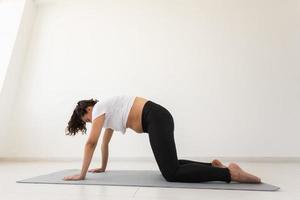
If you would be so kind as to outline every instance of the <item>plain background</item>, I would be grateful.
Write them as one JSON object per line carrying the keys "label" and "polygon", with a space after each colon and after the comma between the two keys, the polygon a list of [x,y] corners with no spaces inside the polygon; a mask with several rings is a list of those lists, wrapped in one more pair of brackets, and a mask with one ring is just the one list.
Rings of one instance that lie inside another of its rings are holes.
{"label": "plain background", "polygon": [[[78,100],[94,98],[100,100],[105,97],[122,94],[142,96],[163,105],[172,113],[175,123],[175,137],[178,157],[245,157],[249,158],[270,157],[299,157],[300,107],[300,0],[142,0],[84,1],[50,0],[46,1],[15,0],[0,2],[1,17],[8,19],[0,21],[1,43],[0,110],[0,157],[65,158],[81,158],[83,154],[83,147],[88,135],[79,135],[75,137],[64,136],[64,130]],[[147,134],[137,134],[128,128],[125,136],[115,131],[110,147],[110,158],[153,158]],[[96,148],[95,154],[100,155],[100,149]],[[7,9],[16,10],[12,14]],[[4,5],[6,11],[3,15]]]}

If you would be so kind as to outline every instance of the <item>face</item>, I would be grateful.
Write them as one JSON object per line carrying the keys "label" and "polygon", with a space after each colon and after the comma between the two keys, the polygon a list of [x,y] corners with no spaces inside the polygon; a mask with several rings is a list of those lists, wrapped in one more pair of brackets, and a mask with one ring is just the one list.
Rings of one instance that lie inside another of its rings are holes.
{"label": "face", "polygon": [[87,107],[86,111],[87,109],[87,112],[82,118],[83,121],[87,123],[91,122],[92,116],[92,106],[88,106],[90,107]]}

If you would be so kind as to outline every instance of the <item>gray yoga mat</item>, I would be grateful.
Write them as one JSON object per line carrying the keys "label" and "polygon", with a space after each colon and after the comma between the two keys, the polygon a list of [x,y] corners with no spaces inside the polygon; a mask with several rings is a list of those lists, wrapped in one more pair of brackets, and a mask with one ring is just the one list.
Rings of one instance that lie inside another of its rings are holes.
{"label": "gray yoga mat", "polygon": [[62,177],[81,173],[79,169],[67,169],[65,170],[59,171],[26,179],[17,181],[17,183],[30,183],[53,184],[65,184],[88,185],[98,185],[121,186],[156,187],[181,188],[206,189],[240,190],[268,191],[275,191],[279,189],[279,187],[265,183],[256,184],[250,183],[240,183],[232,181],[229,185],[228,183],[220,181],[213,181],[197,183],[175,182],[167,182],[161,174],[160,171],[154,170],[107,170],[103,173],[87,173],[85,180],[75,181],[64,181]]}

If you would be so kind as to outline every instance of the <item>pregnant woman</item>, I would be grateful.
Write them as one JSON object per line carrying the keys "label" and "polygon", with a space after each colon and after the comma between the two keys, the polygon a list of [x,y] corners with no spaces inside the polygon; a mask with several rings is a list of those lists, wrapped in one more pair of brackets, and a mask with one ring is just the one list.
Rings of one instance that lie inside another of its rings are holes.
{"label": "pregnant woman", "polygon": [[[173,182],[195,182],[218,181],[223,181],[227,183],[234,181],[244,183],[261,183],[261,179],[241,169],[237,163],[230,163],[228,167],[222,164],[219,160],[215,159],[210,163],[194,161],[190,160],[178,159],[174,137],[174,121],[170,112],[164,107],[150,100],[138,96],[122,95],[118,95],[100,101],[92,99],[79,101],[73,113],[66,129],[66,134],[75,136],[78,131],[86,134],[86,123],[92,123],[89,137],[85,145],[84,154],[84,158],[80,174],[63,177],[64,180],[84,180],[87,172],[105,172],[108,158],[108,148],[110,140],[114,131],[119,131],[124,135],[128,127],[138,133],[148,133],[150,144],[159,169],[166,181]],[[102,166],[99,168],[88,170],[89,166],[103,126],[105,130],[101,145],[102,155]]]}

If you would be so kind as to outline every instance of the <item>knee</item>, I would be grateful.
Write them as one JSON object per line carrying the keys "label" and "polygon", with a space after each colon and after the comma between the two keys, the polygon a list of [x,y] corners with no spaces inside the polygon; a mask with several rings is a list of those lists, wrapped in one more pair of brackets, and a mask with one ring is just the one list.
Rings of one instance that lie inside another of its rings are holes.
{"label": "knee", "polygon": [[171,182],[176,182],[176,178],[175,174],[168,173],[164,173],[162,174],[166,181]]}

